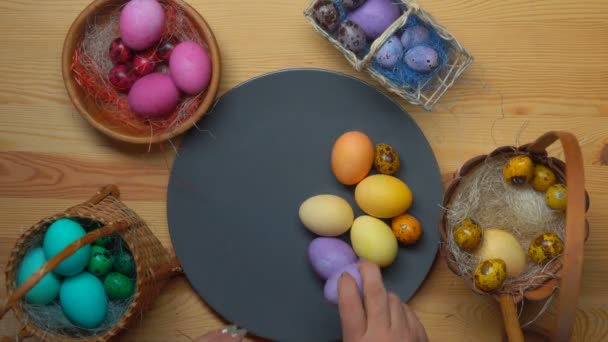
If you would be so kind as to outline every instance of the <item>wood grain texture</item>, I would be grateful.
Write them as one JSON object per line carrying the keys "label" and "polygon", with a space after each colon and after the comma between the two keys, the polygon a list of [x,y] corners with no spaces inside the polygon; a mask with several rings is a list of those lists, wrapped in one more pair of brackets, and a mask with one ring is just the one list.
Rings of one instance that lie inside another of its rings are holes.
{"label": "wood grain texture", "polygon": [[[590,220],[591,236],[585,251],[584,280],[575,329],[574,341],[599,341],[608,340],[608,233],[608,166],[602,165],[600,157],[608,137],[608,3],[604,0],[567,1],[563,0],[452,0],[420,0],[421,5],[450,30],[476,58],[473,65],[430,113],[398,100],[413,117],[427,136],[446,178],[471,157],[491,151],[497,146],[529,142],[548,130],[567,130],[576,134],[580,141],[585,161],[587,188],[591,196]],[[60,58],[64,36],[73,20],[88,1],[50,0],[2,0],[0,4],[0,39],[3,49],[0,59],[0,226],[0,268],[2,272],[14,242],[22,230],[40,219],[87,199],[101,184],[112,182],[120,185],[125,201],[145,219],[166,247],[171,246],[166,220],[165,195],[170,167],[176,153],[169,144],[153,147],[124,145],[105,138],[88,125],[72,108],[61,79]],[[271,2],[232,0],[189,0],[214,29],[222,52],[223,76],[220,89],[222,93],[254,76],[279,69],[294,67],[319,67],[347,73],[375,84],[367,75],[355,72],[337,51],[308,25],[302,14],[308,0],[275,0]],[[424,285],[411,302],[426,327],[432,341],[500,341],[503,328],[499,306],[495,301],[475,295],[438,259]],[[119,340],[126,341],[183,341],[220,327],[224,324],[194,293],[185,278],[177,278],[167,286],[151,310]],[[12,316],[0,321],[0,336],[14,334],[19,326]],[[544,303],[525,303],[521,322],[532,319]],[[538,322],[546,328],[553,324],[556,299]],[[0,277],[0,298],[4,296],[4,277]],[[550,151],[557,157],[564,157],[557,146]]]}

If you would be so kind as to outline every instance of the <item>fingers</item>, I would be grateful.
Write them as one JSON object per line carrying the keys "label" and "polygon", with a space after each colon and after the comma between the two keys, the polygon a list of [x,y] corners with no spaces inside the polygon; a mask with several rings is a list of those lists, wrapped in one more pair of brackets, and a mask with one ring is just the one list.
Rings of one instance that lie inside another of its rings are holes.
{"label": "fingers", "polygon": [[368,318],[367,325],[368,330],[373,324],[379,328],[388,328],[390,325],[390,314],[388,304],[388,296],[383,284],[380,270],[378,266],[369,262],[364,262],[359,265],[363,286],[365,308]]}
{"label": "fingers", "polygon": [[194,340],[194,342],[239,342],[244,340],[244,334],[240,333],[229,333],[228,328],[223,330],[209,333]]}
{"label": "fingers", "polygon": [[390,325],[392,329],[396,329],[403,328],[407,326],[407,322],[403,308],[399,297],[395,293],[390,293],[388,301],[389,301],[390,318]]}
{"label": "fingers", "polygon": [[428,337],[424,328],[424,327],[418,318],[415,313],[405,302],[402,306],[407,321],[408,327],[417,338],[416,342],[417,341],[424,342],[428,342]]}
{"label": "fingers", "polygon": [[344,340],[354,340],[360,338],[365,333],[366,323],[365,313],[358,288],[356,282],[348,273],[344,273],[340,278],[338,282],[338,303]]}

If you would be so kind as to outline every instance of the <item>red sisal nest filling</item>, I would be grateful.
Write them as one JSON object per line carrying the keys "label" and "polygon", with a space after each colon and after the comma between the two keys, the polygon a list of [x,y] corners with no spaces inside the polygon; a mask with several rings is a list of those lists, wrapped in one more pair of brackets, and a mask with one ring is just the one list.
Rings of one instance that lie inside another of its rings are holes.
{"label": "red sisal nest filling", "polygon": [[[78,43],[73,55],[71,68],[74,79],[82,88],[87,96],[91,97],[103,112],[104,119],[117,127],[125,127],[132,131],[140,133],[151,132],[151,135],[159,134],[175,128],[192,116],[200,105],[204,96],[204,92],[193,96],[183,96],[177,108],[170,114],[162,118],[152,120],[143,118],[134,113],[129,107],[127,100],[127,94],[114,88],[109,81],[109,73],[113,66],[109,53],[109,48],[112,41],[120,36],[119,29],[119,17],[122,6],[108,6],[88,20],[83,36]],[[206,46],[195,26],[185,13],[174,1],[168,0],[159,1],[165,10],[166,20],[166,28],[159,44],[150,50],[156,52],[163,42],[173,39],[177,41],[192,41]]]}

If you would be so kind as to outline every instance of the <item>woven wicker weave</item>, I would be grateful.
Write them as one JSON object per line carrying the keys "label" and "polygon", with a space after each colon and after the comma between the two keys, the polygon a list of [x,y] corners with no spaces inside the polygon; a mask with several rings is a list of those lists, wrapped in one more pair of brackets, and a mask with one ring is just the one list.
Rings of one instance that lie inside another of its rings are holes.
{"label": "woven wicker weave", "polygon": [[[146,310],[160,293],[162,287],[169,278],[181,272],[181,268],[174,255],[166,250],[141,218],[119,200],[119,189],[111,184],[103,188],[89,201],[70,208],[61,213],[41,220],[26,231],[17,241],[10,256],[6,269],[6,282],[8,299],[4,307],[0,307],[0,318],[11,308],[23,326],[19,335],[15,339],[32,336],[49,341],[107,341],[140,318],[142,313]],[[87,337],[64,336],[44,329],[31,323],[22,305],[22,296],[47,273],[53,270],[60,261],[68,257],[82,246],[99,238],[118,233],[130,249],[136,268],[136,290],[133,296],[133,301],[115,325],[100,335]],[[88,219],[102,223],[105,227],[94,230],[64,249],[61,253],[47,263],[18,289],[15,288],[16,269],[23,258],[30,240],[44,235],[50,224],[59,218],[71,218]]]}
{"label": "woven wicker weave", "polygon": [[[520,341],[521,329],[513,305],[525,299],[534,300],[543,300],[553,295],[556,290],[561,287],[560,310],[558,320],[562,317],[569,317],[560,322],[562,330],[557,331],[555,339],[561,341],[570,336],[566,330],[571,329],[574,321],[573,314],[580,289],[573,289],[571,284],[576,284],[582,270],[582,256],[583,242],[588,238],[589,226],[584,214],[589,207],[589,199],[584,187],[582,160],[580,149],[576,137],[564,132],[550,132],[538,138],[536,142],[519,147],[507,146],[498,148],[489,154],[475,157],[467,161],[454,176],[445,193],[443,205],[444,209],[440,230],[442,240],[441,253],[451,271],[463,278],[465,283],[470,289],[479,294],[493,296],[500,300],[506,327],[510,341]],[[509,157],[523,154],[529,155],[537,163],[544,164],[555,173],[559,183],[568,184],[568,201],[565,244],[566,248],[563,254],[536,276],[512,282],[489,294],[475,288],[473,274],[462,274],[459,269],[457,260],[445,241],[451,238],[452,227],[448,225],[447,214],[450,209],[453,198],[463,178],[470,175],[475,169],[489,158],[500,156]],[[568,176],[566,163],[547,154],[546,147],[559,137],[566,152],[566,158],[572,158]],[[581,183],[580,189],[572,184],[568,181]],[[555,335],[546,331],[543,335]],[[568,263],[568,270],[564,266]],[[566,257],[570,258],[567,262]]]}
{"label": "woven wicker weave", "polygon": [[[428,13],[421,8],[414,0],[398,0],[408,8],[383,34],[372,42],[368,53],[361,60],[351,51],[345,48],[333,37],[316,23],[313,14],[313,7],[318,0],[313,0],[303,13],[305,17],[317,32],[334,45],[357,71],[366,71],[385,88],[413,104],[421,106],[425,109],[430,111],[433,107],[444,94],[455,82],[465,70],[473,61],[473,57],[447,29],[443,27]],[[373,60],[378,50],[393,34],[406,25],[408,18],[415,14],[422,22],[433,28],[442,39],[447,43],[449,61],[436,71],[436,76],[423,83],[417,85],[407,86],[396,84],[370,67]]]}

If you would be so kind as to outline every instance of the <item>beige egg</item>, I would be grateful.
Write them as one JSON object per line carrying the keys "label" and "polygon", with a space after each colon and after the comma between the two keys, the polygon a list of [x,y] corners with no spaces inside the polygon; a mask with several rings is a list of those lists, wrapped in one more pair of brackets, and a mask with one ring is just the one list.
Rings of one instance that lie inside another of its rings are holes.
{"label": "beige egg", "polygon": [[353,223],[354,217],[353,209],[348,202],[339,196],[326,194],[311,197],[302,203],[299,209],[299,216],[304,226],[317,235],[330,237],[340,235],[346,232],[350,228]]}
{"label": "beige egg", "polygon": [[507,271],[507,277],[516,277],[526,270],[526,254],[523,248],[517,239],[510,233],[501,229],[484,229],[481,245],[474,254],[482,260],[497,259],[501,259],[505,262]]}
{"label": "beige egg", "polygon": [[391,229],[384,221],[370,216],[365,215],[358,217],[354,222],[350,234],[351,243],[356,254],[361,258],[375,263],[381,267],[389,266],[396,258],[398,250],[398,242]]}

